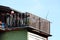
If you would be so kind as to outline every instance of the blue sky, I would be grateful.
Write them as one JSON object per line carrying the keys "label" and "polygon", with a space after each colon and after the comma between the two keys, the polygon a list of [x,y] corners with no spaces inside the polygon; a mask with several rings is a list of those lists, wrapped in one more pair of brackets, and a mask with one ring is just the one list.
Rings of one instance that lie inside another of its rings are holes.
{"label": "blue sky", "polygon": [[47,18],[51,23],[51,31],[52,37],[49,37],[49,40],[60,40],[60,34],[59,36],[60,32],[60,26],[59,28],[60,24],[60,17],[59,19],[60,15],[60,0],[0,0],[0,5],[3,5],[8,6],[19,11],[24,12],[28,12],[36,15],[46,19],[46,15],[48,14]]}

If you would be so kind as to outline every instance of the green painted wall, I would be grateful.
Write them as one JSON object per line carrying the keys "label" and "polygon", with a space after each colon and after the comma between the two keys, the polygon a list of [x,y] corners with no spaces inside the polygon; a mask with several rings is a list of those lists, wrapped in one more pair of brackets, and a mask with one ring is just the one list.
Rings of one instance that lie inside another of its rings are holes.
{"label": "green painted wall", "polygon": [[25,30],[21,30],[17,31],[12,31],[1,33],[0,34],[0,40],[27,40],[27,31]]}

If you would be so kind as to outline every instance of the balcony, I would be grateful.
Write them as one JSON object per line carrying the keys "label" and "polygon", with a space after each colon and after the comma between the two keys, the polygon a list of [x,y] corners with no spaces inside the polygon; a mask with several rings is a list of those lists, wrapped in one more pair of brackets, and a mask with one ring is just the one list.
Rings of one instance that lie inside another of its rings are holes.
{"label": "balcony", "polygon": [[2,30],[9,29],[20,28],[24,28],[29,25],[27,23],[27,18],[28,16],[26,14],[22,13],[13,13],[15,14],[5,13],[1,12],[0,19],[0,29]]}
{"label": "balcony", "polygon": [[2,29],[6,28],[4,29],[10,28],[8,29],[17,28],[23,28],[27,27],[32,28],[36,30],[41,31],[45,33],[50,34],[50,22],[49,21],[39,17],[29,13],[16,13],[12,14],[8,13],[1,13],[1,15],[0,19],[1,19],[0,23],[0,27],[2,27]]}
{"label": "balcony", "polygon": [[[22,13],[12,9],[11,9],[7,7],[4,8],[2,7],[2,11],[0,6],[0,30],[18,30],[22,28],[24,29],[24,28],[27,28],[29,31],[37,32],[37,33],[40,33],[45,35],[50,35],[50,22],[47,20],[40,17],[36,16],[30,13],[28,13],[26,12],[26,13]],[[7,9],[6,8],[7,8]],[[8,10],[7,10],[8,9]],[[6,11],[5,10],[6,10]]]}
{"label": "balcony", "polygon": [[50,21],[47,20],[42,18],[29,13],[28,12],[29,18],[28,16],[29,20],[28,24],[29,26],[28,27],[34,32],[38,32],[38,34],[41,33],[43,35],[47,35],[51,36],[50,33]]}

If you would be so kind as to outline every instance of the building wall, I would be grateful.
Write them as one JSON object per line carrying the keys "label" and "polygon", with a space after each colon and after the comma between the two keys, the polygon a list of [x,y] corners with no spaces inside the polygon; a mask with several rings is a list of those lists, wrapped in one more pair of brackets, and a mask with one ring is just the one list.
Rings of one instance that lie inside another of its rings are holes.
{"label": "building wall", "polygon": [[1,33],[0,34],[0,40],[27,40],[27,31],[25,30],[22,30],[18,31],[12,31]]}
{"label": "building wall", "polygon": [[35,33],[28,32],[28,40],[49,40],[47,38],[34,34]]}

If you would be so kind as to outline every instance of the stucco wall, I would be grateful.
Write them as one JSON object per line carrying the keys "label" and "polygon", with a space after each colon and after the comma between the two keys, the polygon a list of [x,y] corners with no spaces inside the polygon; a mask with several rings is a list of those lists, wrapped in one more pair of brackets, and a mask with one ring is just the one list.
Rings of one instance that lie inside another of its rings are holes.
{"label": "stucco wall", "polygon": [[17,31],[12,31],[1,33],[0,34],[0,40],[27,40],[27,31],[25,30],[21,30]]}
{"label": "stucco wall", "polygon": [[30,32],[28,32],[28,40],[47,40],[47,38],[40,36]]}

